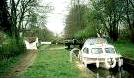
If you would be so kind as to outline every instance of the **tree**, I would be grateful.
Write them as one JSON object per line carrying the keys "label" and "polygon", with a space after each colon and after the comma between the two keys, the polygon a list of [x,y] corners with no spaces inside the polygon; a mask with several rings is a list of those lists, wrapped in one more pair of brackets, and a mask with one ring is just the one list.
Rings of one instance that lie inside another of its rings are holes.
{"label": "tree", "polygon": [[11,20],[12,24],[11,22],[13,29],[12,28],[13,33],[13,37],[18,38],[19,38],[19,34],[22,28],[21,26],[23,21],[24,21],[24,19],[27,15],[27,13],[34,3],[34,0],[20,0],[14,1],[16,0],[10,0],[10,4],[11,8],[10,10],[11,14],[10,12],[11,16]]}
{"label": "tree", "polygon": [[134,44],[134,1],[132,0],[124,0],[123,4],[124,2],[124,6],[125,8],[123,12],[124,14],[123,21],[124,19],[125,23],[127,23],[129,31],[130,39]]}
{"label": "tree", "polygon": [[3,31],[9,35],[13,34],[12,33],[12,31],[11,28],[12,30],[11,24],[11,20],[10,15],[8,9],[7,0],[0,0],[0,27],[1,31]]}
{"label": "tree", "polygon": [[101,18],[97,18],[95,19],[100,20],[107,32],[110,37],[113,41],[117,41],[118,37],[118,33],[119,29],[118,25],[121,18],[122,14],[123,7],[122,0],[98,0],[96,1],[92,0],[93,9],[97,11],[99,15],[96,16]]}
{"label": "tree", "polygon": [[42,28],[44,29],[37,27],[30,27],[32,28],[26,29],[28,30],[24,32],[23,36],[26,37],[38,37],[40,41],[52,41],[54,38],[54,34],[46,28]]}
{"label": "tree", "polygon": [[86,5],[78,4],[80,5],[74,5],[70,10],[69,15],[67,15],[66,22],[65,33],[65,37],[68,38],[74,38],[75,36],[74,35],[79,31],[84,29],[87,25],[88,24],[87,15],[88,7],[87,9]]}

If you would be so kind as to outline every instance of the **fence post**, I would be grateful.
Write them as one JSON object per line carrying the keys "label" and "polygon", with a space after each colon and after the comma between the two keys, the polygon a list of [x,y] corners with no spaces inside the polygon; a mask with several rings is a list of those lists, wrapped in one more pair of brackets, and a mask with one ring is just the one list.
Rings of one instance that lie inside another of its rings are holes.
{"label": "fence post", "polygon": [[71,49],[70,54],[70,62],[72,62],[72,57],[73,51]]}

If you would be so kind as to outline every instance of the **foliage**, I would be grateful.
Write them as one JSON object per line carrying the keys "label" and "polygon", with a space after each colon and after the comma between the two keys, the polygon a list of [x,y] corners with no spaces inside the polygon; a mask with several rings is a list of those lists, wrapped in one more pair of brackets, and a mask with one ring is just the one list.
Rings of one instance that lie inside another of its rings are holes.
{"label": "foliage", "polygon": [[85,29],[80,31],[75,34],[75,38],[79,39],[80,40],[84,40],[89,38],[90,37],[96,37],[96,31],[95,33],[96,29],[94,28],[95,26],[90,25],[90,27],[86,27]]}
{"label": "foliage", "polygon": [[103,26],[102,28],[105,28],[107,33],[113,41],[117,41],[118,37],[118,33],[119,27],[118,25],[122,15],[123,6],[122,4],[122,0],[98,0],[96,1],[92,0],[92,4],[94,8],[93,9],[97,12],[98,16],[97,14],[95,19],[99,20]]}
{"label": "foliage", "polygon": [[19,62],[20,58],[24,55],[22,54],[19,55],[15,57],[11,57],[8,59],[4,59],[0,61],[0,78],[4,77],[8,76],[7,75],[14,66],[15,68],[15,65]]}
{"label": "foliage", "polygon": [[123,13],[124,17],[123,15],[123,21],[126,21],[124,23],[128,24],[127,25],[128,30],[129,28],[129,35],[130,39],[134,44],[134,36],[133,38],[134,34],[134,1],[132,0],[125,0],[123,1],[124,5],[124,9]]}
{"label": "foliage", "polygon": [[0,0],[0,30],[3,31],[9,35],[11,35],[12,31],[11,30],[11,26],[10,17],[8,9],[7,0]]}
{"label": "foliage", "polygon": [[13,38],[9,38],[11,37],[7,38],[6,37],[5,41],[3,41],[2,45],[1,43],[0,52],[0,59],[7,59],[7,58],[16,56],[22,53],[26,52],[26,50],[23,40],[17,40]]}
{"label": "foliage", "polygon": [[128,40],[129,41],[130,40],[129,35],[129,29],[125,28],[124,29],[120,29],[119,35],[119,39],[124,40]]}
{"label": "foliage", "polygon": [[129,30],[126,36],[128,36],[129,34],[130,38],[128,38],[132,40],[132,42],[134,32],[133,29],[133,22],[134,24],[133,20],[134,22],[133,16],[134,12],[133,14],[134,11],[133,0],[98,0],[96,1],[92,0],[91,3],[92,1],[92,6],[93,6],[92,10],[95,12],[92,12],[96,14],[97,13],[96,17],[94,19],[98,20],[101,22],[98,24],[102,24],[103,25],[102,28],[107,29],[102,31],[107,33],[106,34],[114,41],[117,41],[120,36],[124,35],[120,33],[118,32],[122,32],[124,28],[124,32],[125,31],[126,31],[125,29],[128,29]]}
{"label": "foliage", "polygon": [[51,41],[55,38],[54,37],[53,33],[46,28],[42,29],[38,27],[33,27],[23,33],[23,36],[26,37],[38,37],[40,41]]}
{"label": "foliage", "polygon": [[[0,3],[0,28],[3,33],[4,31],[4,37],[1,36],[1,45],[0,49],[1,53],[0,53],[2,58],[7,58],[18,55],[18,54],[26,52],[25,51],[25,46],[23,40],[22,36],[21,38],[20,36],[20,32],[22,33],[26,30],[28,30],[24,27],[26,27],[27,23],[28,22],[32,24],[31,26],[36,26],[37,22],[37,14],[35,10],[35,8],[40,7],[37,1],[38,0],[8,0],[8,3],[7,0],[1,0]],[[47,29],[47,31],[45,30],[46,33],[44,34],[42,30],[40,33],[41,34],[40,37],[42,39],[44,39],[43,36],[44,38],[43,34],[46,36],[47,35],[53,36],[52,35]],[[34,30],[35,32],[33,33],[36,33],[36,31],[38,35],[36,36],[39,36],[39,33],[38,32],[41,30]],[[50,39],[50,37],[46,37],[49,39]],[[45,12],[44,14],[46,15]],[[29,34],[31,33],[26,33]],[[38,9],[39,11],[39,8]],[[46,17],[45,18],[46,20]],[[2,33],[1,34],[2,36]]]}
{"label": "foliage", "polygon": [[[26,27],[29,23],[29,27],[32,26],[36,26],[37,24],[37,20],[38,16],[40,16],[44,18],[46,18],[42,20],[45,20],[47,18],[42,16],[46,16],[46,12],[43,11],[42,13],[44,13],[44,15],[41,15],[41,11],[39,14],[38,10],[39,12],[41,8],[44,8],[45,10],[47,9],[43,7],[45,6],[41,6],[39,5],[37,0],[9,0],[7,4],[7,1],[5,0],[1,0],[0,5],[1,3],[0,7],[1,5],[0,9],[1,7],[0,11],[0,15],[1,19],[0,20],[0,24],[1,30],[8,34],[8,35],[12,37],[19,38],[20,35],[19,34],[21,31],[22,33],[25,27],[26,29]],[[44,22],[46,21],[42,22],[45,24]],[[9,7],[11,8],[8,8]]]}
{"label": "foliage", "polygon": [[10,18],[11,24],[12,30],[11,28],[12,32],[12,36],[16,38],[19,38],[19,33],[23,27],[22,28],[22,23],[24,20],[24,18],[28,15],[26,14],[28,11],[32,6],[33,3],[34,5],[34,0],[20,0],[14,1],[16,0],[10,0],[9,5],[10,3],[9,7],[10,6],[9,10],[9,14],[11,19]]}
{"label": "foliage", "polygon": [[4,32],[0,32],[0,44],[2,44],[5,39],[6,36]]}
{"label": "foliage", "polygon": [[87,19],[87,14],[86,14],[88,10],[88,8],[84,5],[80,4],[82,5],[74,5],[70,10],[69,14],[66,19],[65,35],[65,38],[73,38],[75,33],[85,28],[87,25],[88,20]]}

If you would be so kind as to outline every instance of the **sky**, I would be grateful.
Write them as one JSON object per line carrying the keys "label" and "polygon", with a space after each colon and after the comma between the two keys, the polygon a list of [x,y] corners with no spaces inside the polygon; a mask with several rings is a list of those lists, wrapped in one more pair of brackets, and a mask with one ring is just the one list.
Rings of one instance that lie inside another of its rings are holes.
{"label": "sky", "polygon": [[50,5],[54,7],[54,10],[50,13],[48,13],[47,17],[48,15],[47,20],[47,25],[46,25],[49,30],[57,34],[61,34],[59,33],[63,32],[65,26],[65,22],[64,24],[66,16],[68,13],[68,8],[67,8],[70,3],[71,0],[42,0],[42,4],[49,3],[50,3]]}

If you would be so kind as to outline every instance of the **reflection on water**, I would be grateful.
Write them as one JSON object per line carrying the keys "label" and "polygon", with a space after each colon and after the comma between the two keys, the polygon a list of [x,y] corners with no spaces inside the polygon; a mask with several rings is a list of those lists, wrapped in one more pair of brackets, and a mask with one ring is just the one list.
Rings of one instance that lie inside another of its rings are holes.
{"label": "reflection on water", "polygon": [[131,73],[127,71],[124,69],[123,70],[124,67],[119,68],[117,67],[113,68],[115,69],[109,69],[109,70],[102,68],[98,68],[98,69],[94,66],[96,65],[88,65],[88,68],[95,73],[97,78],[134,78],[134,73],[131,72]]}

